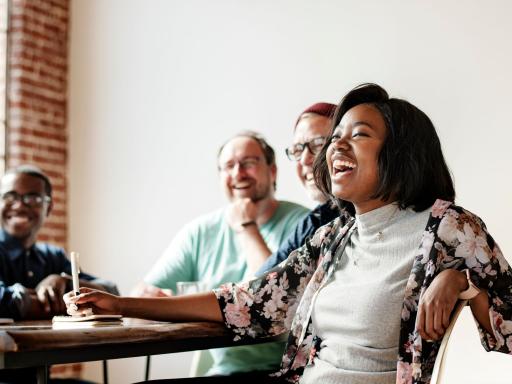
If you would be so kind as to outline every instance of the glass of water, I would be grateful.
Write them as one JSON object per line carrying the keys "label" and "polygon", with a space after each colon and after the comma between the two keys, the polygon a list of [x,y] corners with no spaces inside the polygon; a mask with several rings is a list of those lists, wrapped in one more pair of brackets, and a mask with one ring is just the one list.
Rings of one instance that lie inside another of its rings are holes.
{"label": "glass of water", "polygon": [[191,281],[186,281],[184,282],[177,282],[176,285],[176,293],[178,296],[183,295],[198,293],[207,291],[207,285],[205,282]]}

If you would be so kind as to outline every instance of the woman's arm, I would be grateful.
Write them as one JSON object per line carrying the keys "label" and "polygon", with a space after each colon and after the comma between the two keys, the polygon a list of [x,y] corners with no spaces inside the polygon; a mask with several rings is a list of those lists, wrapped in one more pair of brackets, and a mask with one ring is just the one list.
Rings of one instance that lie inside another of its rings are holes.
{"label": "woman's arm", "polygon": [[494,334],[491,324],[489,313],[489,304],[488,291],[484,289],[481,289],[480,293],[474,298],[469,301],[471,310],[474,316],[477,320],[481,327],[485,329],[489,334]]}
{"label": "woman's arm", "polygon": [[[418,313],[417,329],[421,336],[425,340],[438,340],[443,336],[450,322],[450,316],[458,299],[459,294],[467,289],[469,286],[466,275],[462,272],[454,269],[448,269],[443,271],[436,276],[432,283],[422,296],[419,304]],[[489,313],[489,308],[488,295],[486,290],[482,290],[477,296],[469,301],[473,314],[481,326],[489,333],[493,334]]]}
{"label": "woman's arm", "polygon": [[150,318],[154,320],[173,321],[207,321],[222,322],[223,320],[218,302],[213,292],[203,293],[165,298],[142,298],[124,297],[120,298],[121,315],[129,317],[139,317]]}
{"label": "woman's arm", "polygon": [[210,292],[191,295],[163,298],[145,298],[121,297],[83,287],[80,290],[80,295],[76,296],[71,292],[67,293],[64,297],[68,310],[69,315],[79,314],[91,308],[94,314],[120,314],[127,317],[133,317],[164,321],[212,321],[221,322],[223,321],[218,302],[214,294]]}

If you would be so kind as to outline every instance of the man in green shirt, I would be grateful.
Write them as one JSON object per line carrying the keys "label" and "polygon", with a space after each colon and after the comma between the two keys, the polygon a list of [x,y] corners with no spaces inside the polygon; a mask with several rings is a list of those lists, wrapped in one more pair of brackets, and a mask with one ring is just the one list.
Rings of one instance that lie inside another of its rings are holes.
{"label": "man in green shirt", "polygon": [[[202,281],[209,290],[227,281],[239,281],[253,276],[258,269],[268,257],[291,233],[297,224],[309,211],[302,206],[289,202],[276,200],[275,193],[277,170],[274,151],[261,136],[253,132],[243,132],[228,140],[220,149],[218,155],[219,180],[229,202],[226,207],[200,217],[188,224],[178,233],[164,253],[137,288],[137,294],[144,296],[163,296],[168,294],[168,288],[176,292],[176,283],[180,281]],[[276,369],[283,351],[283,343],[270,343],[260,345],[210,350],[215,363],[207,374],[225,375],[239,372]]]}

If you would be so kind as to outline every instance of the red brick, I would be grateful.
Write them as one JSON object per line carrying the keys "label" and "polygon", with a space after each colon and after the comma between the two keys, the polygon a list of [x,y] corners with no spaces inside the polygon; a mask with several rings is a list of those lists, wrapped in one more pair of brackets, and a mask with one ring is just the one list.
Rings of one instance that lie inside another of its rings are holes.
{"label": "red brick", "polygon": [[41,233],[41,239],[63,246],[67,244],[67,115],[66,111],[67,95],[69,0],[12,0],[10,10],[10,15],[8,71],[9,90],[7,106],[9,110],[8,119],[7,151],[6,155],[8,168],[24,163],[31,163],[39,166],[48,174],[54,187],[54,209]]}

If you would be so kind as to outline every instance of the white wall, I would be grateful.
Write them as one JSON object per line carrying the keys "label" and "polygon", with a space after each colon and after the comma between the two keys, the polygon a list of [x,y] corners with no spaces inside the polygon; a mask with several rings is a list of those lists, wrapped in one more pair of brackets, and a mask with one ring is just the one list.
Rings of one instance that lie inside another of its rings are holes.
{"label": "white wall", "polygon": [[[115,280],[125,295],[146,272],[184,222],[225,203],[217,183],[215,160],[217,147],[232,134],[243,129],[260,130],[277,149],[280,173],[278,196],[309,204],[284,154],[297,115],[305,106],[320,100],[337,102],[346,91],[361,82],[379,82],[393,95],[406,98],[424,110],[437,126],[448,162],[455,177],[459,203],[482,216],[504,252],[512,262],[512,237],[505,218],[512,213],[512,182],[510,177],[512,132],[509,113],[512,103],[512,53],[510,48],[512,3],[506,0],[369,1],[183,0],[72,0],[71,59],[69,110],[70,144],[70,249],[81,251],[84,269]],[[473,361],[492,363],[493,379],[475,374],[462,379],[462,371],[452,383],[510,383],[512,357],[484,354],[479,347]],[[111,362],[111,383],[122,383],[143,379],[143,359]],[[187,355],[156,359],[153,378],[185,374]],[[460,331],[460,345],[477,337],[470,319]],[[88,377],[99,378],[99,367],[88,370]],[[463,348],[459,363],[473,355]]]}

